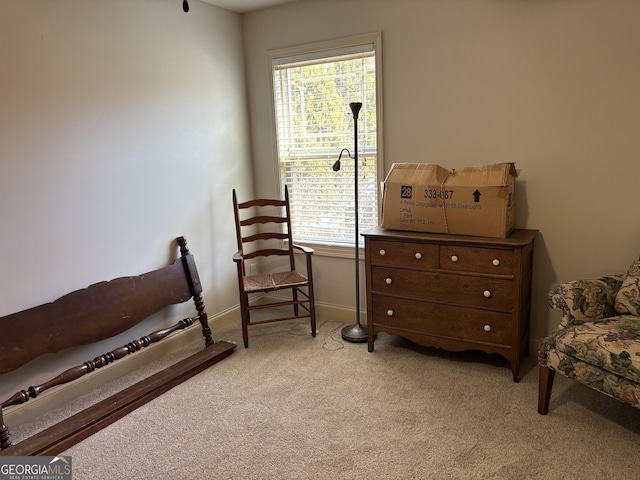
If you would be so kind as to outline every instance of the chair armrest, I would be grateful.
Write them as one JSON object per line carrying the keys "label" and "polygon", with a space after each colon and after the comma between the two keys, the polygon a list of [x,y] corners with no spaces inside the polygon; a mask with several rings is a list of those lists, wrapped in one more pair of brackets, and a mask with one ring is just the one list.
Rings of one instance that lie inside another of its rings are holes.
{"label": "chair armrest", "polygon": [[239,262],[243,260],[243,256],[241,251],[239,249],[238,251],[234,253],[232,258],[234,262]]}
{"label": "chair armrest", "polygon": [[314,250],[313,248],[295,244],[293,244],[293,248],[301,251],[307,255],[309,255],[314,254]]}
{"label": "chair armrest", "polygon": [[558,285],[549,292],[548,300],[550,307],[562,312],[562,318],[559,328],[563,328],[610,317],[616,315],[614,308],[615,298],[624,278],[624,274],[611,275],[571,281]]}

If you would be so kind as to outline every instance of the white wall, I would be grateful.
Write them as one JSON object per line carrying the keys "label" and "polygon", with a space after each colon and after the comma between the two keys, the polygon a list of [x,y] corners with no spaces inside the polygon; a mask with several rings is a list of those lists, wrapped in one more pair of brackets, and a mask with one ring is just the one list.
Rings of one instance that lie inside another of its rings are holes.
{"label": "white wall", "polygon": [[[238,304],[235,269],[231,256],[235,250],[231,188],[251,189],[252,183],[240,15],[200,2],[193,2],[187,15],[178,0],[55,0],[0,0],[0,250],[2,257],[0,275],[0,316],[48,302],[79,287],[125,275],[135,275],[167,265],[179,256],[174,239],[184,234],[196,259],[208,314],[212,317]],[[61,365],[72,366],[135,338],[130,335],[106,343],[103,352],[92,348],[46,361],[51,373],[59,373]],[[0,390],[2,402],[15,391],[51,377],[29,376],[29,366],[17,376],[4,376]]]}
{"label": "white wall", "polygon": [[[383,46],[385,170],[395,162],[438,163],[448,168],[514,161],[520,173],[516,188],[517,227],[541,230],[536,242],[531,337],[538,340],[556,326],[560,318],[547,307],[547,291],[555,283],[585,276],[623,272],[640,252],[640,210],[636,186],[640,173],[640,55],[636,54],[640,39],[640,3],[623,0],[446,0],[307,0],[244,15],[244,23],[256,188],[261,195],[275,194],[266,57],[267,50],[382,30]],[[316,257],[317,301],[354,307],[353,291],[334,279],[353,278],[351,261]]]}

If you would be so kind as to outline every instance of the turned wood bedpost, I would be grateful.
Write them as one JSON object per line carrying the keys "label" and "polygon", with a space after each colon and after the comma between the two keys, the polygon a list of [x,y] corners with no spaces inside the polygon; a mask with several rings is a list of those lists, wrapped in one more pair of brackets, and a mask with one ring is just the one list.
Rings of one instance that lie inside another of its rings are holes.
{"label": "turned wood bedpost", "polygon": [[185,272],[188,279],[190,288],[195,306],[202,329],[202,333],[205,340],[205,346],[209,346],[214,344],[211,334],[210,328],[208,324],[208,316],[205,310],[202,294],[202,288],[193,256],[191,256],[188,248],[186,239],[183,235],[176,239],[179,246]]}

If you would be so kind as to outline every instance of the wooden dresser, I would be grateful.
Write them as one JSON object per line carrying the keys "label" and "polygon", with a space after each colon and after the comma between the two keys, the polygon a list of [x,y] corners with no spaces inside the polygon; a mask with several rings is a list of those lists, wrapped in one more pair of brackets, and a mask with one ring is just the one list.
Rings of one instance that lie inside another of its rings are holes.
{"label": "wooden dresser", "polygon": [[507,239],[422,233],[388,230],[378,227],[364,233],[366,274],[368,341],[368,350],[373,352],[375,336],[380,332],[400,335],[421,345],[441,348],[452,351],[479,350],[489,353],[498,353],[511,362],[514,382],[519,382],[520,358],[528,348],[530,325],[530,302],[533,242],[538,230],[515,229]]}

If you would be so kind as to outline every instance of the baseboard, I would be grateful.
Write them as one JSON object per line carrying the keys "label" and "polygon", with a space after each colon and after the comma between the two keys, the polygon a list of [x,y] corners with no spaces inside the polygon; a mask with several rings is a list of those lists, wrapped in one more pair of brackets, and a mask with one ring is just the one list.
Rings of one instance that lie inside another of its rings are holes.
{"label": "baseboard", "polygon": [[[161,342],[153,344],[146,348],[99,369],[70,383],[61,385],[50,390],[45,391],[36,398],[22,404],[6,408],[3,412],[5,424],[13,428],[28,422],[68,402],[86,394],[97,388],[161,358],[178,351],[186,346],[194,344],[203,338],[199,324],[195,323],[190,329],[178,331],[167,337]],[[225,340],[216,336],[216,332],[236,322],[240,322],[239,306],[235,306],[208,319],[214,341]]]}
{"label": "baseboard", "polygon": [[[351,308],[333,304],[316,303],[316,312],[318,317],[324,320],[332,320],[339,321],[348,325],[356,323],[357,319],[356,315],[355,308]],[[366,326],[366,312],[360,311],[360,323]]]}
{"label": "baseboard", "polygon": [[[346,306],[316,301],[315,304],[317,317],[323,320],[333,320],[342,322],[348,325],[356,322],[356,317],[355,308]],[[272,293],[269,293],[255,300],[258,303],[274,302],[290,300],[290,297],[285,296]],[[360,311],[360,321],[362,324],[366,324],[366,311]]]}

